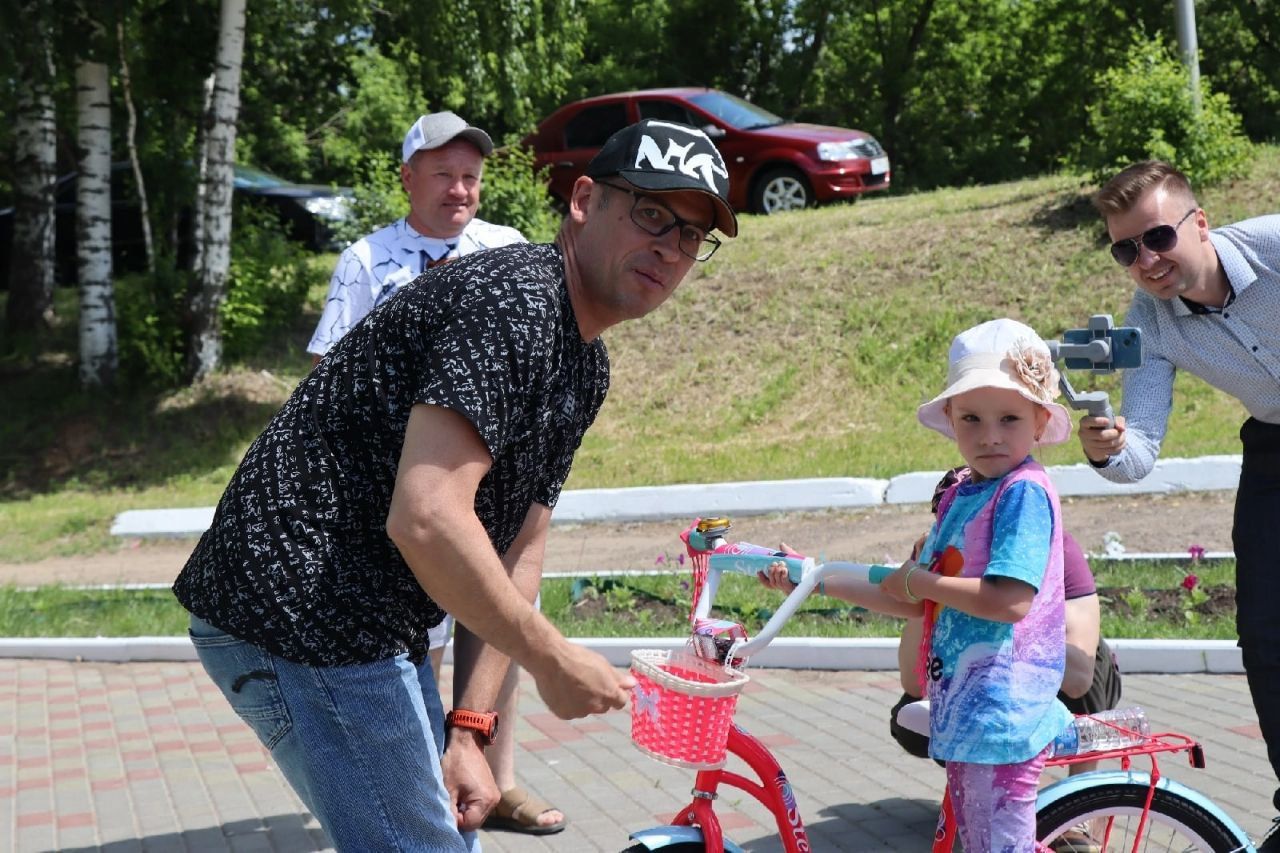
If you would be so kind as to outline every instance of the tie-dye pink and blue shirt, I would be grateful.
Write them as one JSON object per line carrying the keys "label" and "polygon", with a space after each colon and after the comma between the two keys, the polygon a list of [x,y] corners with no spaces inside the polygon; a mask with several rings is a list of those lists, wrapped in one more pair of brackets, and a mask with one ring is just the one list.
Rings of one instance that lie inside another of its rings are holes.
{"label": "tie-dye pink and blue shirt", "polygon": [[921,553],[949,567],[946,573],[966,577],[1011,578],[1025,583],[1037,590],[1028,614],[1016,623],[994,622],[939,605],[926,667],[931,711],[931,756],[942,760],[984,764],[1008,764],[1026,761],[1040,752],[1073,718],[1057,697],[1065,667],[1065,630],[1062,539],[1059,501],[1044,469],[1030,457],[1002,479],[960,483],[930,532]]}

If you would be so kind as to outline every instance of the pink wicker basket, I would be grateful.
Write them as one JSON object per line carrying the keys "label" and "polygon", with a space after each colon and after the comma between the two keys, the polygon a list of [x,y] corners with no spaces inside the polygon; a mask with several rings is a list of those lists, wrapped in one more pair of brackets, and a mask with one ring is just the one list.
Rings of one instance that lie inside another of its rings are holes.
{"label": "pink wicker basket", "polygon": [[686,651],[654,650],[633,650],[631,670],[638,683],[632,692],[632,740],[640,750],[656,760],[674,766],[699,770],[720,768],[725,764],[727,738],[739,693],[750,678],[744,673],[700,658]]}

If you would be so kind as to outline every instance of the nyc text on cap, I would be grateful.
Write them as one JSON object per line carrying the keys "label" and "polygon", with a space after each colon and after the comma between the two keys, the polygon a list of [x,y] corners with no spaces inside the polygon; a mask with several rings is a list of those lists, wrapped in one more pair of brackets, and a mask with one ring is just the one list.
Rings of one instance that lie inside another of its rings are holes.
{"label": "nyc text on cap", "polygon": [[715,227],[730,238],[737,235],[736,216],[728,201],[729,181],[727,169],[719,151],[702,130],[679,123],[647,119],[615,132],[587,166],[586,174],[592,178],[618,175],[636,188],[653,193],[697,190],[710,196],[716,207]]}

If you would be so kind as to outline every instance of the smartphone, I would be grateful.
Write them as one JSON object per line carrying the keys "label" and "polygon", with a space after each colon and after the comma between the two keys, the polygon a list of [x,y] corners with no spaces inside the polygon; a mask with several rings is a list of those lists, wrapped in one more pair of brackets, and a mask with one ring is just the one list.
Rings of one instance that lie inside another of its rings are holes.
{"label": "smartphone", "polygon": [[[1141,330],[1136,327],[1105,328],[1103,335],[1109,342],[1109,358],[1104,361],[1095,362],[1086,357],[1068,357],[1064,359],[1065,368],[1072,370],[1090,370],[1100,373],[1138,367],[1142,364]],[[1082,328],[1063,331],[1062,344],[1077,344],[1086,345],[1097,338],[1100,330],[1095,328]]]}

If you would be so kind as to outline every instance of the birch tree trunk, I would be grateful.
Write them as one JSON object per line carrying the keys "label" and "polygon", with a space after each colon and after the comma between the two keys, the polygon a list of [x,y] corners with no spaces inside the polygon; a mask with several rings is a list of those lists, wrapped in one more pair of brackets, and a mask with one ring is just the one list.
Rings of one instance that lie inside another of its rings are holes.
{"label": "birch tree trunk", "polygon": [[76,68],[76,98],[78,121],[77,145],[79,161],[76,197],[77,261],[80,295],[79,327],[80,381],[85,387],[104,387],[113,383],[117,366],[117,342],[112,270],[111,145],[110,85],[108,66],[102,63],[82,60]]}
{"label": "birch tree trunk", "polygon": [[196,127],[197,180],[193,210],[192,241],[194,248],[192,262],[192,269],[198,271],[203,267],[205,240],[206,187],[208,178],[207,150],[209,129],[212,125],[213,107],[213,96],[216,76],[211,74],[202,81],[202,97],[201,118]]}
{"label": "birch tree trunk", "polygon": [[191,322],[187,344],[187,374],[191,381],[202,379],[218,367],[221,355],[220,307],[225,299],[230,259],[231,211],[234,157],[241,71],[245,34],[245,0],[222,0],[220,25],[211,118],[201,159],[206,167],[202,183],[203,201],[200,217],[201,244],[198,250],[200,260],[189,304]]}
{"label": "birch tree trunk", "polygon": [[127,121],[125,141],[137,190],[144,246],[146,267],[149,273],[155,273],[155,251],[150,219],[150,211],[146,183],[142,174],[139,155],[136,142],[137,128],[137,113],[133,101],[132,86],[125,44],[124,25],[122,21],[118,21],[116,31],[122,98],[126,107]]}
{"label": "birch tree trunk", "polygon": [[53,87],[55,72],[52,53],[52,33],[48,2],[38,4],[6,25],[21,29],[13,43],[26,57],[19,64],[19,78],[13,112],[14,162],[13,183],[15,206],[6,326],[10,333],[40,335],[53,321],[53,293],[55,278],[55,220],[54,193],[56,177],[56,131]]}

